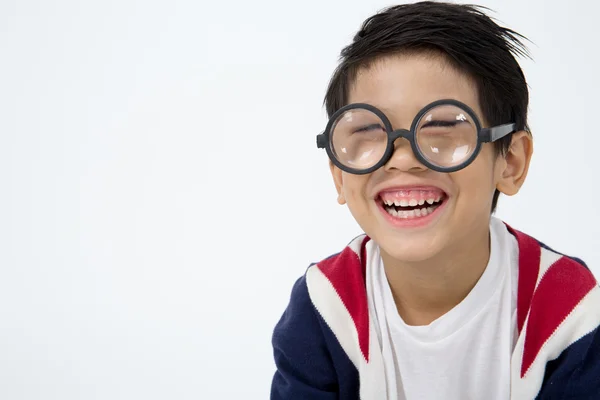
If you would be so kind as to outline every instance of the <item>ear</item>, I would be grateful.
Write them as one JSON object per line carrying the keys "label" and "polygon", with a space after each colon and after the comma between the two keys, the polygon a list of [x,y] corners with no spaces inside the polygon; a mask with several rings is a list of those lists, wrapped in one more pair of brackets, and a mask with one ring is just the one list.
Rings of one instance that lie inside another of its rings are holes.
{"label": "ear", "polygon": [[343,183],[342,170],[337,167],[330,161],[329,162],[330,168],[338,196],[337,200],[340,205],[344,205],[346,202],[343,192]]}
{"label": "ear", "polygon": [[533,151],[533,143],[531,135],[528,132],[520,131],[513,134],[510,146],[506,154],[498,158],[502,158],[502,166],[501,175],[497,183],[496,188],[501,192],[506,195],[512,196],[518,192],[526,179]]}

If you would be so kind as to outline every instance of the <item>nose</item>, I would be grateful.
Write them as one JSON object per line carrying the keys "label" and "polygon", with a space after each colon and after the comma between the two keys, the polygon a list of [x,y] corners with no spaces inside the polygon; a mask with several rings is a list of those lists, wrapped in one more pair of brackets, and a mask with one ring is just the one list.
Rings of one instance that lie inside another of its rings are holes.
{"label": "nose", "polygon": [[427,170],[427,167],[420,162],[416,157],[414,153],[409,140],[403,135],[394,140],[394,149],[391,157],[384,166],[384,170],[388,171],[397,170],[405,172],[418,172]]}

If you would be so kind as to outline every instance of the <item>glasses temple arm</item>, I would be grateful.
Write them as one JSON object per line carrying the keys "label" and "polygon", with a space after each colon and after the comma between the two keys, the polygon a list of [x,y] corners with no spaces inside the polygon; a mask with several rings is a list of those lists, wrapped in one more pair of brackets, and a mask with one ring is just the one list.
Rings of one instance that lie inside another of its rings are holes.
{"label": "glasses temple arm", "polygon": [[326,148],[328,140],[326,135],[324,134],[326,133],[321,133],[316,136],[316,143],[318,148]]}
{"label": "glasses temple arm", "polygon": [[502,138],[515,131],[516,125],[515,123],[508,123],[510,124],[505,124],[490,128],[485,128],[481,130],[482,140],[484,142],[494,142]]}

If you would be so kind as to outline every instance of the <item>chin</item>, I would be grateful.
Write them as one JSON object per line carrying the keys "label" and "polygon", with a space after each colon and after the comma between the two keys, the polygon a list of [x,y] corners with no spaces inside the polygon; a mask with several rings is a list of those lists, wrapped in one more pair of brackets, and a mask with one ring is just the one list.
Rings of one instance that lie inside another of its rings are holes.
{"label": "chin", "polygon": [[395,240],[389,237],[387,237],[377,241],[377,238],[373,238],[380,248],[382,253],[400,262],[415,263],[424,262],[433,259],[442,252],[443,247],[439,241],[432,238],[423,238],[413,237],[407,240],[399,238]]}

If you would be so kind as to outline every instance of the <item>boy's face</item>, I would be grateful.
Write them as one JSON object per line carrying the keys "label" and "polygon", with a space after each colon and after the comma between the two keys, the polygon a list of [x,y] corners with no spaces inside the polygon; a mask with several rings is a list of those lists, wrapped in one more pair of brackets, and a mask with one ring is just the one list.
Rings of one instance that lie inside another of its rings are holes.
{"label": "boy's face", "polygon": [[[507,156],[497,156],[492,143],[484,144],[477,158],[468,167],[453,173],[441,173],[427,169],[415,158],[408,141],[399,138],[395,144],[395,152],[386,165],[367,175],[355,175],[344,172],[332,164],[331,168],[341,204],[346,203],[354,217],[366,234],[376,241],[384,254],[405,262],[416,262],[429,260],[445,253],[449,249],[469,251],[470,243],[480,244],[483,237],[487,238],[493,195],[496,188],[509,195],[516,193],[525,178],[531,154],[531,143],[528,135],[521,132],[514,134],[513,145]],[[350,90],[348,103],[367,103],[375,106],[386,114],[395,129],[409,129],[415,115],[426,105],[439,99],[454,99],[466,104],[473,109],[484,126],[488,126],[480,109],[476,86],[470,78],[451,67],[442,59],[434,56],[415,55],[411,56],[392,56],[381,59],[359,73]],[[401,205],[412,200],[423,204],[421,210],[432,200],[441,200],[441,204],[422,213],[426,216],[404,211],[394,214],[384,203],[399,201]]]}

